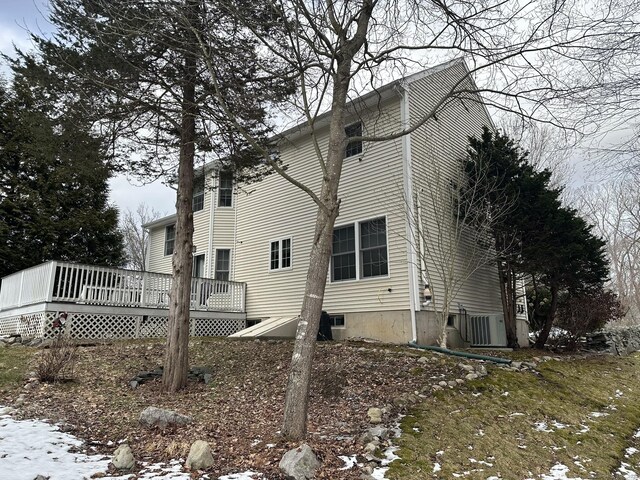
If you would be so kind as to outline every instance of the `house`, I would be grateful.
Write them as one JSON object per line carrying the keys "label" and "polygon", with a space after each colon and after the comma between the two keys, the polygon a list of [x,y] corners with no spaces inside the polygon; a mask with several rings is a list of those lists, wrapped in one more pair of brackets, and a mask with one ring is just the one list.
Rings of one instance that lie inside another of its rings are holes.
{"label": "house", "polygon": [[[415,241],[415,228],[436,228],[428,208],[415,208],[415,198],[428,187],[434,164],[446,171],[465,155],[469,135],[479,135],[483,126],[492,124],[484,105],[469,94],[465,98],[449,99],[435,119],[405,137],[383,142],[352,142],[347,146],[339,194],[341,199],[340,214],[335,225],[332,259],[325,292],[324,308],[331,315],[334,338],[363,337],[398,343],[416,340],[422,344],[432,344],[438,335],[438,301],[426,302],[423,296],[426,279],[420,248],[430,248]],[[292,336],[301,306],[317,207],[304,192],[276,174],[250,185],[235,185],[232,175],[209,164],[197,182],[194,194],[194,276],[246,284],[245,310],[248,329],[235,335]],[[391,83],[351,103],[352,118],[346,129],[348,135],[384,135],[425,115],[467,72],[465,63],[459,59]],[[449,345],[505,345],[505,337],[496,267],[488,264],[476,270],[457,293],[447,323]],[[290,176],[317,190],[321,174],[308,127],[301,125],[285,132],[277,146]],[[170,274],[175,231],[175,214],[145,225],[150,234],[148,271]],[[317,120],[316,137],[321,148],[327,143],[329,113]],[[520,345],[527,345],[528,326],[525,308],[520,308],[517,323]],[[430,287],[437,293],[443,290],[437,278],[430,278]]]}

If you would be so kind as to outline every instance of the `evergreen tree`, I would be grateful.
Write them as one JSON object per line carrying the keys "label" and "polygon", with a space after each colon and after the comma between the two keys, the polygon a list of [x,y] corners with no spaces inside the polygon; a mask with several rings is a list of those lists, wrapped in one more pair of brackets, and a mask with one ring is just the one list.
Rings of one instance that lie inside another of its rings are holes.
{"label": "evergreen tree", "polygon": [[147,178],[165,175],[177,184],[175,246],[172,262],[173,279],[170,292],[169,321],[162,388],[172,393],[186,386],[188,367],[189,314],[191,295],[193,228],[192,202],[194,165],[216,159],[223,168],[234,170],[235,180],[259,179],[273,159],[256,156],[255,147],[241,132],[250,132],[254,142],[265,143],[271,132],[265,121],[267,107],[291,92],[286,76],[278,66],[282,59],[272,58],[266,61],[260,56],[261,42],[251,36],[258,31],[262,39],[276,39],[282,34],[277,9],[268,4],[238,4],[244,8],[249,28],[229,14],[224,3],[208,0],[183,0],[160,2],[137,0],[51,0],[50,22],[58,28],[53,39],[34,38],[39,50],[40,62],[21,54],[21,63],[36,61],[49,78],[57,78],[59,95],[79,98],[88,105],[97,126],[111,135],[116,163],[134,174]]}
{"label": "evergreen tree", "polygon": [[[607,276],[608,265],[604,251],[604,241],[593,234],[592,229],[574,210],[562,206],[560,199],[561,189],[551,187],[551,172],[547,170],[538,171],[527,161],[527,153],[522,151],[507,136],[485,129],[480,139],[470,138],[470,151],[465,166],[469,181],[466,188],[486,190],[487,203],[484,208],[467,213],[467,221],[474,226],[489,217],[491,227],[490,242],[496,253],[508,346],[517,347],[515,324],[515,308],[518,291],[517,279],[525,276],[532,280],[536,298],[549,295],[543,318],[537,318],[542,326],[535,346],[542,349],[547,339],[557,312],[559,295],[563,292],[576,295],[600,289]],[[493,211],[504,210],[504,204],[509,205],[509,215],[494,215]]]}
{"label": "evergreen tree", "polygon": [[112,173],[108,163],[104,141],[91,134],[88,126],[77,123],[71,110],[63,111],[46,96],[42,94],[38,84],[33,84],[31,79],[17,72],[11,87],[0,86],[0,258],[4,259],[0,266],[0,277],[49,260],[62,260],[110,266],[122,265],[123,249],[122,237],[117,227],[118,210],[108,204],[108,180]]}

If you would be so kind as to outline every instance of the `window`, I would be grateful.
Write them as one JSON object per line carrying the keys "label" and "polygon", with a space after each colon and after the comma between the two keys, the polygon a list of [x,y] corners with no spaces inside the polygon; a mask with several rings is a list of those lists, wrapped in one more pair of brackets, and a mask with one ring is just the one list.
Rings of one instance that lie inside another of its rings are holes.
{"label": "window", "polygon": [[367,278],[367,277],[384,276],[388,274],[386,235],[386,220],[383,218],[360,223],[360,251],[361,269],[362,277]]}
{"label": "window", "polygon": [[276,270],[287,269],[291,267],[291,259],[292,255],[291,248],[291,238],[286,238],[280,240],[274,241],[270,243],[270,270]]}
{"label": "window", "polygon": [[447,326],[451,327],[455,327],[455,325],[456,315],[452,314],[449,314],[447,320]]}
{"label": "window", "polygon": [[352,279],[356,279],[356,258],[355,235],[355,228],[353,224],[346,227],[334,228],[333,236],[332,255],[332,281],[338,281]]}
{"label": "window", "polygon": [[165,250],[164,252],[165,256],[171,255],[174,253],[175,239],[175,224],[165,227]]}
{"label": "window", "polygon": [[[362,153],[363,149],[362,140],[357,141],[349,142],[346,147],[345,152],[345,158],[353,156]],[[356,137],[362,136],[362,122],[358,122],[345,127],[345,133],[347,138]]]}
{"label": "window", "polygon": [[233,173],[228,171],[220,171],[219,176],[218,207],[232,207],[233,189]]}
{"label": "window", "polygon": [[341,327],[345,327],[345,319],[344,315],[330,315],[331,325],[332,327],[336,327],[340,328]]}
{"label": "window", "polygon": [[[215,259],[215,267],[214,280],[229,281],[230,277],[230,249],[217,249]],[[222,283],[223,284],[216,284],[215,293],[228,293],[230,285]]]}
{"label": "window", "polygon": [[201,254],[199,255],[195,255],[193,258],[192,276],[200,278],[204,277],[205,258],[205,254]]}
{"label": "window", "polygon": [[339,227],[334,229],[333,236],[331,273],[331,281],[353,280],[388,275],[388,267],[386,229],[386,218],[380,218]]}
{"label": "window", "polygon": [[215,272],[214,279],[219,280],[229,281],[230,275],[230,249],[217,249],[216,252]]}
{"label": "window", "polygon": [[205,182],[204,175],[194,178],[192,205],[193,213],[204,209],[204,200]]}

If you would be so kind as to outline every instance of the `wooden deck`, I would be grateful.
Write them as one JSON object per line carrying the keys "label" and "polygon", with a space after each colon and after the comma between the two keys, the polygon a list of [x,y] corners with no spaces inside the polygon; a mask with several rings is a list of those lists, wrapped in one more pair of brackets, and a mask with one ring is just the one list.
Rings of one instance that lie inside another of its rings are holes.
{"label": "wooden deck", "polygon": [[[77,338],[135,338],[166,335],[169,295],[172,279],[171,275],[51,261],[3,278],[0,287],[0,335],[19,334],[29,337],[37,336],[44,337],[54,334],[52,322],[66,312],[65,333]],[[242,283],[202,278],[193,278],[190,311],[193,336],[228,335],[244,328],[246,284]]]}

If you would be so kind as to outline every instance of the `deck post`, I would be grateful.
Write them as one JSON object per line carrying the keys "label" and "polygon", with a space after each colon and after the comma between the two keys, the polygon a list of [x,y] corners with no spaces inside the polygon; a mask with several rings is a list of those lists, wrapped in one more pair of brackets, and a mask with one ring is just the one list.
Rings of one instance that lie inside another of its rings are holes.
{"label": "deck post", "polygon": [[47,302],[51,302],[53,298],[53,291],[55,283],[56,261],[52,261],[48,263],[50,266],[48,283],[47,298]]}

